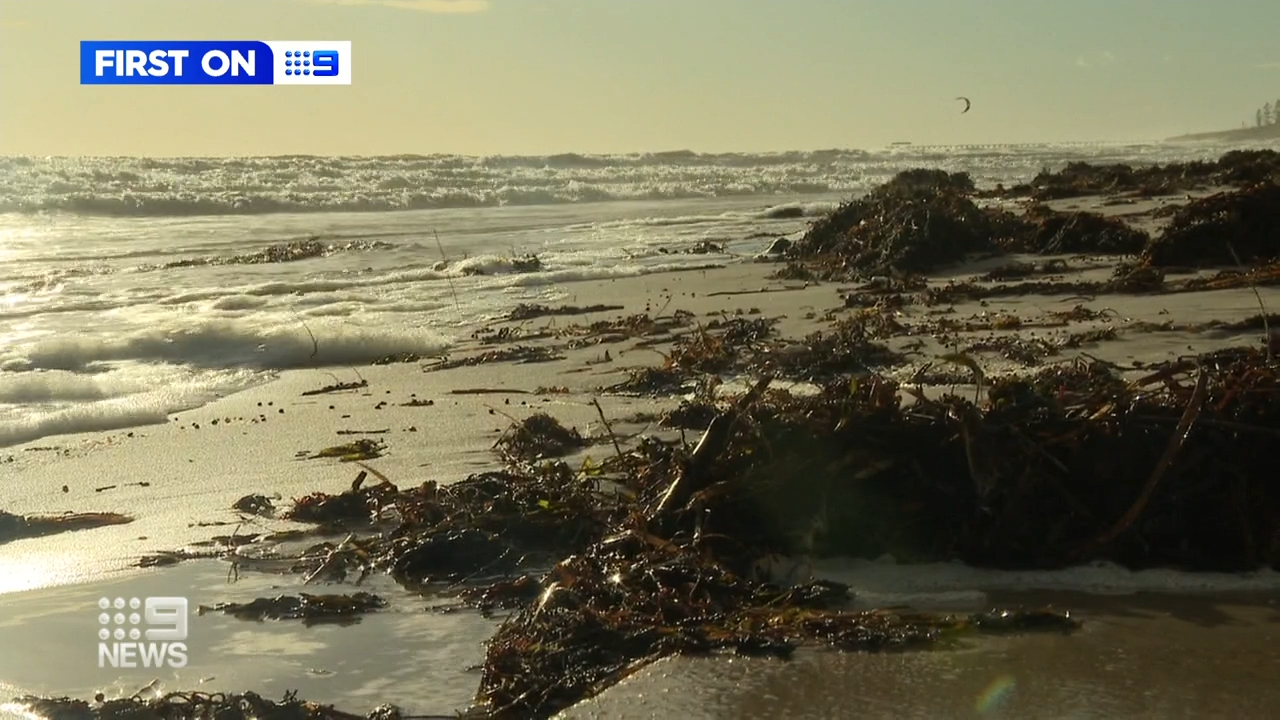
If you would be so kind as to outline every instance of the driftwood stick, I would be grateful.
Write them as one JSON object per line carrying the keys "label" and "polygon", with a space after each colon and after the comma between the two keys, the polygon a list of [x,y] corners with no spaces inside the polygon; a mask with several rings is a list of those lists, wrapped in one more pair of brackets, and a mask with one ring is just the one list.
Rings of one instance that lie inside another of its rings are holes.
{"label": "driftwood stick", "polygon": [[735,403],[734,407],[714,417],[690,456],[682,465],[676,476],[649,517],[650,522],[662,522],[672,513],[684,507],[692,495],[711,484],[712,478],[708,472],[712,464],[727,448],[737,421],[744,412],[757,401],[773,380],[772,376],[767,376],[758,382]]}
{"label": "driftwood stick", "polygon": [[1077,555],[1085,555],[1112,542],[1134,523],[1142,513],[1152,496],[1160,480],[1176,459],[1199,415],[1207,395],[1208,381],[1208,372],[1202,368],[1195,387],[1178,424],[1171,436],[1164,452],[1147,481],[1138,497],[1128,511],[1106,531],[1078,551]]}

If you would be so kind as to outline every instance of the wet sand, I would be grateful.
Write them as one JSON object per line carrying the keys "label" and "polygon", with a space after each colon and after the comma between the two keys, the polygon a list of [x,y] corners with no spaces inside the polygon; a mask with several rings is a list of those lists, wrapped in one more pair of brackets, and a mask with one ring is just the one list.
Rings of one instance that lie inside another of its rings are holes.
{"label": "wet sand", "polygon": [[1033,600],[1076,609],[1085,626],[1072,636],[1022,635],[969,641],[963,650],[883,654],[842,654],[814,651],[799,654],[790,662],[736,658],[729,660],[669,659],[644,669],[613,688],[561,715],[565,718],[856,718],[1264,718],[1280,716],[1280,603],[1276,595],[1211,598],[1149,595],[1107,598],[1068,592],[1003,598],[1004,601]]}
{"label": "wet sand", "polygon": [[[384,577],[373,577],[361,586],[326,584],[303,586],[298,577],[246,572],[229,579],[229,562],[195,561],[113,580],[5,595],[0,625],[0,703],[25,693],[91,698],[99,691],[109,698],[130,696],[157,679],[159,691],[182,690],[241,692],[247,689],[277,700],[288,690],[297,690],[300,697],[363,713],[382,703],[394,703],[419,714],[450,714],[471,704],[480,673],[467,669],[483,662],[484,644],[497,623],[472,612],[442,614],[426,610],[441,601],[415,596]],[[186,668],[98,668],[98,598],[161,596],[185,595],[191,608]],[[362,590],[379,594],[391,603],[386,609],[359,617],[353,625],[304,625],[302,621],[252,621],[214,612],[196,616],[197,606],[290,594],[354,593]],[[0,704],[0,719],[7,710]]]}
{"label": "wet sand", "polygon": [[[276,494],[280,505],[312,491],[337,492],[348,487],[358,467],[332,459],[299,459],[326,447],[365,437],[386,440],[388,451],[370,464],[404,487],[430,479],[448,483],[499,465],[490,446],[511,421],[542,409],[598,439],[605,434],[591,401],[598,396],[616,434],[661,433],[645,416],[678,403],[678,397],[656,399],[601,396],[598,389],[626,378],[629,368],[659,364],[673,337],[635,339],[565,350],[561,361],[527,364],[499,363],[425,374],[418,363],[357,369],[365,389],[315,396],[300,395],[358,372],[339,368],[285,372],[278,381],[135,431],[63,436],[8,449],[0,508],[17,513],[116,511],[136,516],[133,524],[0,544],[0,647],[32,650],[0,653],[0,692],[127,696],[157,676],[100,671],[94,662],[96,602],[100,596],[187,595],[196,604],[300,592],[346,592],[352,588],[301,585],[301,577],[248,574],[228,585],[225,562],[200,562],[145,573],[131,566],[140,556],[235,532],[268,532],[292,527],[281,520],[246,519],[230,509],[236,498],[252,493]],[[804,652],[793,663],[675,659],[652,666],[571,712],[568,717],[1255,717],[1280,716],[1275,576],[1259,581],[1271,596],[1230,599],[1203,595],[1171,597],[1154,604],[1141,596],[1102,597],[1056,592],[1037,599],[1080,611],[1087,625],[1075,638],[1028,636],[985,640],[963,651],[878,656]],[[391,701],[414,713],[448,712],[468,704],[480,678],[465,668],[479,662],[494,622],[470,613],[425,613],[426,603],[381,578],[372,586],[394,604],[351,627],[304,628],[296,622],[249,623],[214,614],[193,620],[191,666],[159,678],[166,689],[250,690],[276,696],[287,690],[358,713]],[[800,338],[845,313],[837,285],[769,280],[774,264],[749,264],[709,270],[568,285],[566,305],[616,304],[625,310],[497,324],[551,337],[519,344],[555,345],[563,328],[636,313],[691,312],[700,323],[732,316],[777,318],[781,337]],[[1138,330],[1045,359],[1065,363],[1082,352],[1117,363],[1154,363],[1188,353],[1257,342],[1257,331],[1187,326],[1257,314],[1257,301],[1248,289],[1163,295],[1013,298],[955,305],[949,316],[983,326],[954,336],[968,341],[1001,333],[983,324],[998,313],[1032,322],[1077,304],[1101,313],[1093,320],[1018,332],[1054,340],[1091,328],[1170,323],[1161,331]],[[882,589],[878,600],[977,609],[993,601],[976,580],[947,590]],[[1067,278],[1105,278],[1116,259],[1070,258]],[[896,338],[891,347],[924,341],[913,350],[923,363],[951,350],[934,338]],[[993,353],[981,356],[989,376],[1028,369]],[[491,348],[464,339],[474,328],[460,328],[454,358]],[[982,272],[1008,257],[941,274],[939,282]],[[1268,308],[1280,307],[1280,290],[1263,288]],[[932,309],[907,307],[902,317],[920,319]],[[1098,200],[1075,199],[1082,209],[1101,210]],[[579,455],[612,453],[606,441]],[[1085,581],[1049,584],[1089,589]]]}

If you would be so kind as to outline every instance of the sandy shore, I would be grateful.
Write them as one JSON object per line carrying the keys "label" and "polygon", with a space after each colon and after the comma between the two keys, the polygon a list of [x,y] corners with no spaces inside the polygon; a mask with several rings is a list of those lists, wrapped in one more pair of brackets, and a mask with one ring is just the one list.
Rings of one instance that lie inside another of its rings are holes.
{"label": "sandy shore", "polygon": [[790,662],[737,658],[723,661],[674,658],[651,665],[600,695],[559,716],[565,718],[847,718],[1272,718],[1280,708],[1280,690],[1274,681],[1275,643],[1280,640],[1280,606],[1274,596],[1207,599],[1150,595],[1111,598],[1074,594],[1003,597],[1001,601],[1045,601],[1078,608],[1086,628],[1073,636],[1022,635],[985,640],[953,652],[867,654],[803,653]]}
{"label": "sandy shore", "polygon": [[[101,594],[185,594],[202,603],[297,591],[300,578],[250,575],[236,583],[226,582],[224,564],[190,564],[153,572],[133,567],[140,556],[186,547],[216,535],[286,529],[285,521],[246,518],[230,508],[238,498],[255,492],[289,498],[347,488],[360,468],[333,458],[306,459],[325,448],[365,438],[386,442],[384,454],[368,463],[404,487],[431,480],[447,483],[499,465],[490,447],[510,422],[544,410],[595,439],[607,436],[592,400],[598,398],[615,434],[625,440],[643,432],[660,432],[652,417],[680,399],[620,397],[599,390],[628,378],[629,369],[659,364],[674,338],[723,317],[776,318],[780,337],[798,339],[848,314],[839,285],[770,280],[776,264],[759,264],[572,284],[565,304],[622,306],[610,311],[484,324],[491,330],[518,326],[519,338],[499,346],[466,337],[481,327],[463,328],[452,359],[513,345],[554,349],[562,358],[538,363],[497,362],[428,373],[420,362],[358,368],[291,371],[271,383],[171,418],[169,423],[121,432],[55,437],[0,452],[0,507],[12,513],[125,512],[136,519],[130,524],[0,544],[0,589],[10,613],[0,627],[0,646],[47,649],[0,659],[0,689],[84,695],[97,688],[126,694],[153,679],[91,667],[93,604]],[[1178,610],[1137,611],[1141,603],[1055,595],[1055,603],[1083,606],[1098,619],[1080,638],[1017,638],[991,641],[975,652],[882,656],[806,655],[796,663],[670,661],[649,668],[576,711],[569,717],[644,717],[677,713],[695,717],[910,717],[1175,717],[1261,717],[1280,710],[1280,696],[1261,668],[1276,644],[1280,616],[1271,600],[1173,602],[1222,619],[1202,624]],[[283,624],[252,625],[221,617],[196,619],[205,659],[162,681],[169,686],[259,690],[304,689],[303,696],[362,712],[381,702],[402,702],[407,709],[441,713],[466,702],[476,685],[466,666],[479,662],[492,620],[420,613],[424,602],[385,583],[376,587],[399,601],[395,612],[371,616],[357,627],[314,630]],[[906,306],[897,319],[905,324],[954,319],[944,338],[920,334],[890,339],[889,346],[913,354],[916,363],[895,373],[905,379],[959,345],[1013,335],[1055,348],[1041,363],[1066,362],[1083,354],[1124,365],[1151,364],[1189,353],[1259,342],[1259,331],[1223,326],[1258,312],[1257,299],[1248,289],[1154,295],[1029,296],[935,307]],[[669,317],[683,310],[696,321],[665,336],[630,337],[607,343],[569,329],[640,312]],[[1116,207],[1094,197],[1057,204],[1113,214],[1150,226],[1149,212],[1167,199]],[[1062,257],[1061,280],[1109,277],[1114,258]],[[1029,365],[996,349],[975,352],[989,377],[1027,370]],[[934,283],[965,279],[1020,259],[1005,256],[936,276]],[[1111,327],[1115,337],[1068,348],[1067,337]],[[305,396],[303,392],[361,378],[368,384],[360,389]],[[1280,290],[1263,288],[1268,308],[1280,307]],[[608,441],[591,445],[581,456],[613,452]],[[963,376],[935,386],[933,392],[963,387]],[[1236,679],[1209,687],[1209,674]]]}

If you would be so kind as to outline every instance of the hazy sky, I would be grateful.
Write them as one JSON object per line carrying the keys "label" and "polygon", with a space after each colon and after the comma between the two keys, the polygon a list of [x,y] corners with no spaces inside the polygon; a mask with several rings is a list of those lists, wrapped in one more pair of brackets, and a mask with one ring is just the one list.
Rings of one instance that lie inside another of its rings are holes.
{"label": "hazy sky", "polygon": [[[745,151],[881,146],[890,142],[965,143],[1161,138],[1182,132],[1237,127],[1265,102],[1280,99],[1280,2],[1271,0],[463,0],[5,0],[0,3],[0,154],[164,155],[627,152],[656,150]],[[78,42],[85,39],[352,40],[352,87],[83,87],[78,84]],[[956,95],[972,97],[973,110],[961,117]]]}

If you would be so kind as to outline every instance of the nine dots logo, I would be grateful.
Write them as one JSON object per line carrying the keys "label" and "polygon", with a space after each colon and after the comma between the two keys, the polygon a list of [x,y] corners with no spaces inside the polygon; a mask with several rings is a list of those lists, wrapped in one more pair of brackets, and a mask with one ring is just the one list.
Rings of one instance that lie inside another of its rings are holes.
{"label": "nine dots logo", "polygon": [[99,598],[98,664],[101,669],[109,665],[117,668],[148,667],[185,667],[188,660],[186,644],[189,603],[185,597],[149,597],[142,598]]}
{"label": "nine dots logo", "polygon": [[286,66],[285,75],[311,75],[311,51],[287,51],[284,53],[286,58],[285,65]]}
{"label": "nine dots logo", "polygon": [[[143,602],[137,597],[131,598],[127,601],[123,598],[118,597],[113,600],[103,597],[98,602],[98,606],[102,611],[98,618],[102,627],[97,634],[103,642],[113,639],[117,641],[122,641],[126,639],[137,641],[142,637],[142,632],[139,627],[143,621],[142,615],[138,611],[142,608]],[[125,611],[126,605],[131,612],[126,616]],[[116,625],[114,631],[109,627]],[[131,626],[126,631],[126,625]],[[114,615],[110,612],[114,608]]]}

